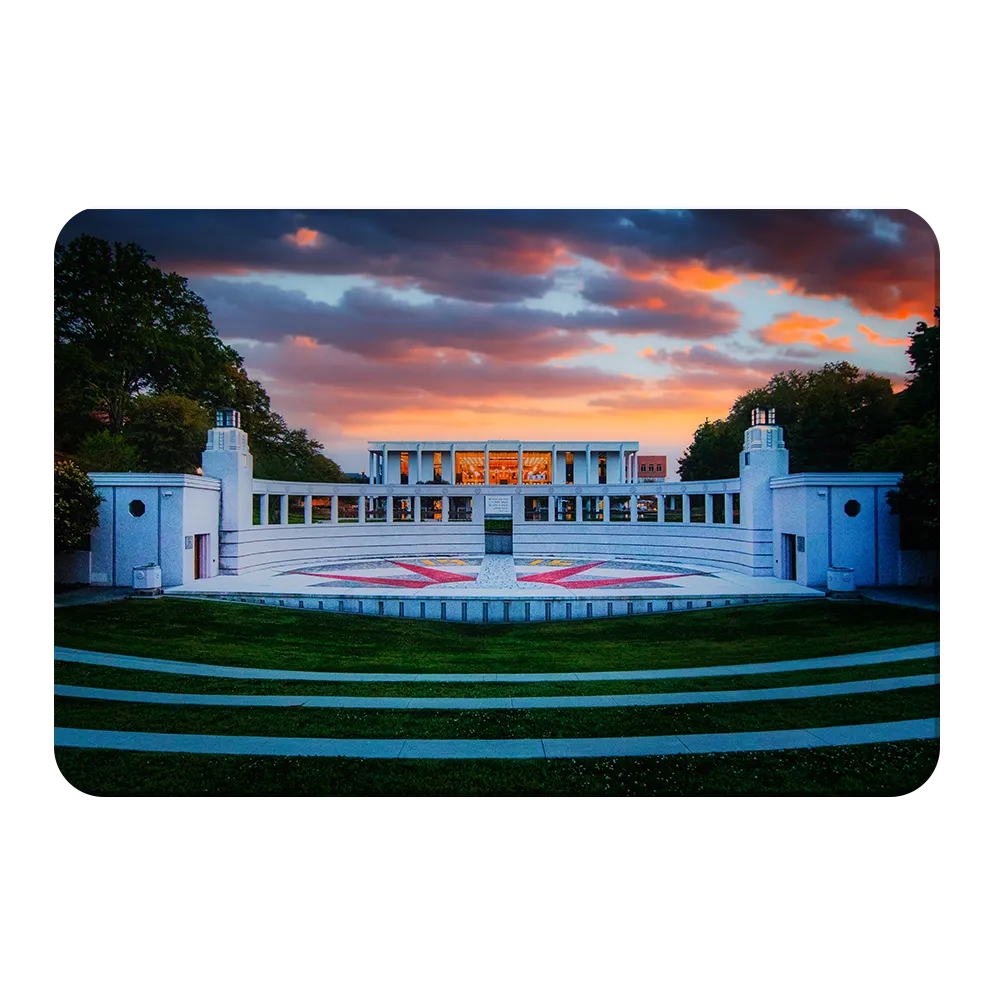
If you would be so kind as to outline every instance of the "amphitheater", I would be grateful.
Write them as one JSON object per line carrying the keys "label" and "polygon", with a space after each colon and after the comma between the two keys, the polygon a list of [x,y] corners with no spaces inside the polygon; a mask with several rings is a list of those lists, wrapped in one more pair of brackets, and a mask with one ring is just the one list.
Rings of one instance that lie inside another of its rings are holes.
{"label": "amphitheater", "polygon": [[[62,561],[64,579],[164,593],[171,608],[191,607],[191,622],[205,619],[213,601],[365,619],[364,640],[304,656],[301,646],[245,643],[242,663],[193,661],[184,642],[100,637],[97,649],[68,642],[56,648],[57,746],[69,749],[242,756],[473,759],[637,757],[829,748],[930,739],[938,735],[936,626],[896,626],[897,641],[822,656],[801,642],[783,659],[686,661],[670,653],[673,614],[709,610],[726,616],[744,605],[822,604],[831,592],[906,584],[917,569],[899,548],[898,527],[885,499],[898,474],[789,474],[782,432],[770,412],[755,412],[734,478],[704,482],[642,481],[637,442],[372,442],[367,483],[333,484],[259,480],[237,412],[222,411],[203,454],[203,475],[94,474],[104,501],[90,549]],[[459,629],[456,652],[437,634],[427,650],[404,629]],[[575,657],[542,665],[542,648],[563,651],[559,634],[573,632]],[[518,669],[526,654],[516,635],[536,645],[531,669]],[[233,712],[223,726],[204,713]]]}

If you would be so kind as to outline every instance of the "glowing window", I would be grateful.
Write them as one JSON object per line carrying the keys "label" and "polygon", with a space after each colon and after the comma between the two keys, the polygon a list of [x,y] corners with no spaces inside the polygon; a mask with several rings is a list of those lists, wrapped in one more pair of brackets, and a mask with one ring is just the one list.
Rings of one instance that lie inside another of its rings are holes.
{"label": "glowing window", "polygon": [[552,473],[551,452],[524,452],[522,457],[523,483],[527,485],[543,485],[552,483]]}
{"label": "glowing window", "polygon": [[485,482],[484,473],[484,451],[461,451],[455,453],[455,484],[481,484]]}
{"label": "glowing window", "polygon": [[514,451],[491,451],[489,455],[489,485],[518,485],[518,453]]}

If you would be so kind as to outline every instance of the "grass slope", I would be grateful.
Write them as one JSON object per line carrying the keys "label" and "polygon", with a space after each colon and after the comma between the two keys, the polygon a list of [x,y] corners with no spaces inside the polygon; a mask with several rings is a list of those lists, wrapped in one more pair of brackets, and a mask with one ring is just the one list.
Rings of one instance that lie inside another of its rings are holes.
{"label": "grass slope", "polygon": [[388,761],[227,756],[56,749],[56,762],[67,782],[87,794],[110,796],[344,796],[449,795],[586,796],[609,795],[759,796],[822,795],[887,796],[906,794],[926,782],[936,766],[939,748],[937,739],[818,749],[637,758],[500,761]]}
{"label": "grass slope", "polygon": [[818,684],[933,673],[939,671],[939,659],[934,657],[892,663],[763,674],[638,681],[593,681],[477,684],[471,683],[348,683],[290,680],[261,680],[202,677],[59,661],[55,663],[55,683],[121,690],[208,694],[283,695],[317,695],[363,697],[529,697],[727,690]]}
{"label": "grass slope", "polygon": [[939,714],[939,686],[843,696],[748,703],[582,709],[467,710],[457,711],[395,711],[307,708],[256,708],[141,704],[56,697],[55,724],[60,727],[170,733],[348,738],[478,739],[604,737],[794,729],[935,717]]}
{"label": "grass slope", "polygon": [[642,669],[716,665],[831,655],[900,646],[939,639],[938,613],[884,604],[817,601],[799,604],[737,607],[673,614],[572,622],[539,623],[528,626],[447,624],[436,622],[355,616],[168,598],[160,601],[131,601],[57,609],[55,617],[55,644],[75,648],[237,666],[367,672],[538,672]]}

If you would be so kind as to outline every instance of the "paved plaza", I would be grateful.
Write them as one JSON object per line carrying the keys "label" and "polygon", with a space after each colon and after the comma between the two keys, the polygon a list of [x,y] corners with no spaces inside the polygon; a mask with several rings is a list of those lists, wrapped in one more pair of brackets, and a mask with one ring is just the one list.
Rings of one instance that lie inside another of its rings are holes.
{"label": "paved plaza", "polygon": [[169,589],[170,594],[217,596],[229,593],[335,598],[401,597],[419,593],[420,597],[542,599],[581,596],[630,600],[640,596],[662,599],[767,597],[792,599],[824,596],[822,591],[772,577],[758,577],[650,556],[639,558],[633,556],[497,555],[476,556],[436,554],[418,557],[389,558],[382,556],[344,557],[323,562],[307,561],[296,567],[241,573],[239,577],[218,576]]}

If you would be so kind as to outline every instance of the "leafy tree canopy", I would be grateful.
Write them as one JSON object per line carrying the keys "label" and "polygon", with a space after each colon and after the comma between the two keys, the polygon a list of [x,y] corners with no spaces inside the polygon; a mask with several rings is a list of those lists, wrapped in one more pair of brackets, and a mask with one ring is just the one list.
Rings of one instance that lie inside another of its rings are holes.
{"label": "leafy tree canopy", "polygon": [[87,436],[78,449],[76,457],[80,466],[88,472],[133,472],[142,471],[142,458],[138,450],[121,436],[112,434],[105,428]]}
{"label": "leafy tree canopy", "polygon": [[[65,245],[57,244],[55,258],[55,306],[56,448],[77,453],[90,471],[190,471],[197,467],[214,408],[238,408],[254,457],[258,477],[344,481],[339,465],[322,455],[320,443],[311,439],[305,429],[290,430],[281,415],[273,411],[265,388],[246,374],[240,354],[220,341],[203,300],[188,288],[185,277],[159,270],[150,254],[134,243],[113,243],[84,234]],[[124,441],[108,442],[115,436],[124,436]]]}
{"label": "leafy tree canopy", "polygon": [[739,455],[752,410],[756,408],[775,408],[778,423],[784,428],[786,446],[790,449],[790,472],[846,471],[857,448],[874,441],[890,431],[894,424],[894,397],[890,379],[866,372],[847,362],[835,362],[813,371],[785,370],[774,375],[766,385],[739,395],[725,420],[706,421],[696,432],[692,443],[678,462],[681,480],[730,478],[739,474]]}
{"label": "leafy tree canopy", "polygon": [[55,464],[55,551],[68,551],[88,547],[91,530],[96,527],[99,521],[98,510],[103,499],[97,492],[92,481],[86,473],[71,461],[63,461]]}
{"label": "leafy tree canopy", "polygon": [[133,403],[123,439],[136,449],[142,457],[142,465],[146,471],[194,473],[201,463],[201,455],[205,446],[207,432],[214,422],[207,409],[194,400],[177,394],[160,394],[138,397]]}
{"label": "leafy tree canopy", "polygon": [[151,256],[134,243],[114,244],[83,234],[65,246],[57,244],[55,258],[55,346],[56,395],[102,413],[112,434],[123,431],[132,401],[143,392],[176,392],[198,398],[226,394],[228,374],[243,359],[219,340],[203,301],[188,288],[186,279],[175,273],[165,273],[156,267]]}

